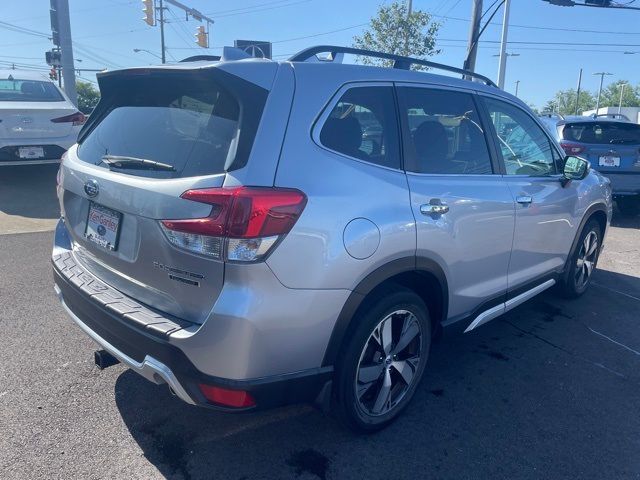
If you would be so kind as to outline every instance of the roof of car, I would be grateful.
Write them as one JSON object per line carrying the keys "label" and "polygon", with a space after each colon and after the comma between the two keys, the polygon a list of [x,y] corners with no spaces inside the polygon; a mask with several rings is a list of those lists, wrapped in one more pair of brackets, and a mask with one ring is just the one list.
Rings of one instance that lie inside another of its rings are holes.
{"label": "roof of car", "polygon": [[606,117],[600,116],[596,117],[592,116],[569,116],[571,117],[566,117],[562,120],[558,121],[558,125],[564,125],[570,123],[589,123],[587,122],[595,123],[607,122],[620,123],[631,123],[627,120],[616,118]]}
{"label": "roof of car", "polygon": [[7,79],[11,77],[17,80],[30,80],[51,81],[48,76],[48,72],[27,70],[2,69],[0,72],[0,79]]}

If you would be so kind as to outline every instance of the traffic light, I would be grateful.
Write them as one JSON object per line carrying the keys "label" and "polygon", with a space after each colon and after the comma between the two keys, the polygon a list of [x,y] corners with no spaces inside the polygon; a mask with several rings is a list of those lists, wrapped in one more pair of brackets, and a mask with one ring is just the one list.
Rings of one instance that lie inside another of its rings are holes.
{"label": "traffic light", "polygon": [[142,0],[143,6],[144,4],[143,12],[145,16],[142,18],[147,24],[151,26],[155,26],[154,0]]}
{"label": "traffic light", "polygon": [[197,32],[195,36],[196,38],[196,42],[200,47],[207,48],[209,47],[208,34],[205,30],[205,27],[201,25],[201,26],[198,27]]}
{"label": "traffic light", "polygon": [[57,80],[57,72],[56,68],[51,68],[50,72],[49,73],[49,78],[54,81]]}

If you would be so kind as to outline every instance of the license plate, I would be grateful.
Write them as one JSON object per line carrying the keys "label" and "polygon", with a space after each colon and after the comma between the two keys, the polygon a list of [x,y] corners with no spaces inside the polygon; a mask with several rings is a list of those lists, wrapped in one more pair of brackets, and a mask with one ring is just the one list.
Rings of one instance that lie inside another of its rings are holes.
{"label": "license plate", "polygon": [[620,166],[620,157],[618,156],[612,156],[609,155],[605,156],[600,156],[599,159],[599,166],[613,167],[617,167]]}
{"label": "license plate", "polygon": [[28,159],[39,159],[44,157],[44,147],[18,147],[18,154],[19,158]]}
{"label": "license plate", "polygon": [[90,205],[85,232],[85,236],[88,240],[97,244],[104,248],[114,251],[118,248],[119,231],[122,214],[101,205],[91,202]]}

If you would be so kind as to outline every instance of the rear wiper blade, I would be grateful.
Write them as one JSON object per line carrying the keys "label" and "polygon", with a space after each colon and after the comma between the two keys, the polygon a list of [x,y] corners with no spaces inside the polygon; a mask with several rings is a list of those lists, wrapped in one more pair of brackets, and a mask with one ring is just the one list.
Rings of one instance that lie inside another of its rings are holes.
{"label": "rear wiper blade", "polygon": [[176,171],[172,165],[167,164],[151,160],[133,157],[110,155],[104,155],[102,158],[102,162],[106,163],[111,168],[120,168],[124,169],[131,168],[147,169],[152,170]]}

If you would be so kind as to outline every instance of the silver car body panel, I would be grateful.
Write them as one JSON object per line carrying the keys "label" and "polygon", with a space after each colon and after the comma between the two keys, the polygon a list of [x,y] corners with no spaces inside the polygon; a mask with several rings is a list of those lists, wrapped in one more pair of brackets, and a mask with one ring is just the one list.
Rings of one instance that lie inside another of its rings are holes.
{"label": "silver car body panel", "polygon": [[[169,335],[169,342],[180,349],[202,373],[228,379],[252,379],[321,367],[337,321],[350,296],[366,277],[398,259],[425,258],[439,266],[448,282],[447,320],[466,318],[470,331],[552,285],[545,279],[510,300],[505,296],[510,289],[532,282],[545,273],[561,272],[586,211],[595,205],[604,205],[609,221],[612,212],[609,182],[594,172],[562,189],[559,178],[510,177],[501,175],[420,175],[372,164],[326,149],[319,140],[319,131],[332,105],[346,89],[366,85],[410,84],[457,89],[494,96],[528,109],[521,101],[502,91],[474,82],[413,71],[349,65],[242,60],[233,62],[188,63],[163,67],[170,69],[221,68],[270,90],[248,162],[244,167],[224,174],[165,180],[126,175],[80,161],[74,146],[61,166],[60,200],[75,259],[108,285],[140,302],[195,324]],[[179,198],[188,189],[238,185],[297,188],[307,195],[307,205],[295,225],[263,262],[243,265],[207,259],[181,251],[169,244],[158,226],[159,219],[204,217],[211,207]],[[89,244],[83,236],[89,201],[83,185],[93,178],[101,187],[95,201],[124,214],[120,248],[112,253]],[[153,262],[203,274],[202,286],[196,288],[169,281]],[[450,211],[435,217],[421,213],[421,206],[436,198],[447,204]],[[526,208],[515,201],[520,194],[533,196],[533,203]],[[502,301],[477,313],[482,304],[502,297]]]}

